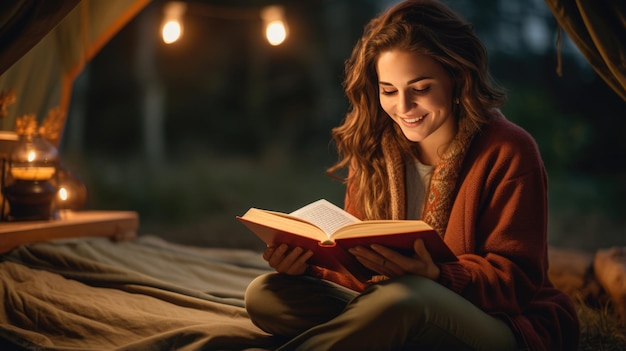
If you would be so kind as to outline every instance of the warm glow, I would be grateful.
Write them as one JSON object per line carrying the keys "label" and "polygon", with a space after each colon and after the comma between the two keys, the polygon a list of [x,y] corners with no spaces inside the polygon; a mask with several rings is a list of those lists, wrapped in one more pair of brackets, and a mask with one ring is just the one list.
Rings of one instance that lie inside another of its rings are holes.
{"label": "warm glow", "polygon": [[265,26],[265,32],[266,38],[271,45],[276,46],[281,44],[287,39],[287,26],[284,14],[284,8],[281,6],[269,6],[262,9],[261,16]]}
{"label": "warm glow", "polygon": [[68,194],[67,190],[63,187],[61,187],[58,191],[58,196],[61,201],[66,201],[68,198]]}
{"label": "warm glow", "polygon": [[162,30],[162,34],[163,40],[166,44],[170,44],[177,41],[181,37],[182,31],[182,27],[178,21],[169,21],[163,26]]}
{"label": "warm glow", "polygon": [[186,10],[186,3],[178,1],[170,1],[164,5],[163,10],[164,15],[161,30],[163,40],[167,45],[175,42],[181,38],[183,34],[183,16]]}
{"label": "warm glow", "polygon": [[36,167],[28,166],[24,167],[20,166],[13,166],[10,170],[11,175],[14,179],[25,180],[30,180],[34,181],[41,180],[47,180],[51,178],[54,174],[56,170],[55,167],[49,166],[44,166]]}
{"label": "warm glow", "polygon": [[282,21],[273,21],[266,26],[266,37],[268,41],[271,45],[276,46],[282,44],[285,40],[287,35],[285,26]]}
{"label": "warm glow", "polygon": [[36,156],[36,155],[34,151],[30,151],[28,152],[27,161],[29,162],[33,162]]}

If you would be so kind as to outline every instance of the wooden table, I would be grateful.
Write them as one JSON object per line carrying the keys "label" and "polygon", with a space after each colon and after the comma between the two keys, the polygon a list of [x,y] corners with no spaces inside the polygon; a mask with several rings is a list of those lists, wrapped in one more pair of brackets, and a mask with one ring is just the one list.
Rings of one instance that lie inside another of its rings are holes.
{"label": "wooden table", "polygon": [[59,218],[46,221],[28,221],[0,222],[0,253],[6,252],[22,244],[59,239],[86,237],[107,237],[117,240],[127,240],[136,236],[139,223],[139,218],[137,213],[133,211],[64,211],[59,214]]}

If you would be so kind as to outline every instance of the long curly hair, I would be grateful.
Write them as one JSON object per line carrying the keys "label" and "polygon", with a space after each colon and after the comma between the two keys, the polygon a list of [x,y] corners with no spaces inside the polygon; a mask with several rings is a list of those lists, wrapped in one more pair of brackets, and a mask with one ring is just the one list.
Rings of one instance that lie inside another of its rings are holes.
{"label": "long curly hair", "polygon": [[[326,171],[329,175],[343,179],[349,190],[350,198],[345,200],[365,219],[390,219],[390,201],[389,181],[381,146],[383,134],[388,133],[406,157],[417,155],[415,145],[405,137],[400,129],[382,109],[379,100],[378,78],[376,68],[378,58],[381,53],[392,50],[399,50],[428,56],[440,63],[449,75],[453,83],[453,110],[457,123],[463,120],[473,123],[478,128],[488,122],[490,109],[500,106],[505,102],[505,93],[493,83],[488,70],[486,49],[473,31],[473,27],[446,6],[436,0],[406,0],[392,7],[368,23],[345,65],[344,90],[351,106],[342,124],[331,131],[340,159]],[[339,175],[343,169],[349,169],[348,177]]]}

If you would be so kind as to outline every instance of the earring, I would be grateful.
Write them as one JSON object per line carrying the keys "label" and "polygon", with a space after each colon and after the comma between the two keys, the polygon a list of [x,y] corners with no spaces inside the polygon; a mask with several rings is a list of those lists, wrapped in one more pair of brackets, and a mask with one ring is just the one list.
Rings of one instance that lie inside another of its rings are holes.
{"label": "earring", "polygon": [[456,98],[455,100],[455,104],[459,105],[460,103],[460,102],[459,98]]}

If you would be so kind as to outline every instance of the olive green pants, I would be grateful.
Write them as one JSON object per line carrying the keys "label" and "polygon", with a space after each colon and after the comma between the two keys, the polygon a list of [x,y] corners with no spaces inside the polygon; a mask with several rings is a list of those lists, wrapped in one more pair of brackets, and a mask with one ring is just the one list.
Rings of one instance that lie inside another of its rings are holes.
{"label": "olive green pants", "polygon": [[333,283],[306,276],[291,276],[275,273],[257,277],[248,287],[245,297],[246,308],[253,322],[261,329],[276,336],[283,337],[286,342],[279,350],[378,350],[409,350],[413,349],[462,350],[516,350],[518,346],[514,335],[506,323],[487,314],[459,295],[431,280],[416,276],[406,276],[389,280],[373,285],[361,294]]}

